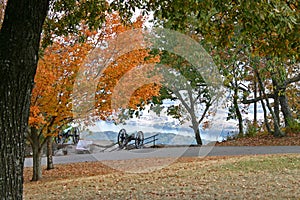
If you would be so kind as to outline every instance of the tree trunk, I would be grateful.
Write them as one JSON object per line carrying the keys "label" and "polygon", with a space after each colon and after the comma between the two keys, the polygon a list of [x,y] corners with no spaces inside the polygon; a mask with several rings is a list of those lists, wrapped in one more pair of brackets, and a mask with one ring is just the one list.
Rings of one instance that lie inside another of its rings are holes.
{"label": "tree trunk", "polygon": [[197,143],[197,145],[202,145],[202,141],[199,128],[200,123],[201,123],[205,116],[211,104],[210,103],[206,104],[206,107],[203,113],[202,112],[202,117],[197,122],[197,117],[195,114],[195,101],[193,98],[192,92],[189,88],[188,90],[188,94],[190,103],[190,106],[189,106],[178,91],[174,91],[174,93],[181,102],[185,108],[188,112],[191,118],[191,121],[192,125],[190,126],[193,130],[195,134],[195,138]]}
{"label": "tree trunk", "polygon": [[43,22],[46,16],[48,7],[48,0],[16,0],[12,1],[8,1],[2,26],[0,32],[0,115],[0,170],[0,195],[2,199],[22,199],[23,193],[23,169],[25,153],[24,144],[25,133],[27,128],[28,122],[30,102],[30,96],[33,85],[33,82],[38,60],[38,53]]}
{"label": "tree trunk", "polygon": [[194,129],[195,136],[197,144],[198,145],[200,146],[203,145],[202,140],[200,135],[200,131],[199,128],[195,128],[197,129]]}
{"label": "tree trunk", "polygon": [[[190,114],[191,118],[192,125],[190,126],[193,130],[195,135],[195,140],[196,138],[197,145],[201,146],[203,144],[202,141],[200,133],[199,126],[202,120],[201,118],[198,123],[197,118],[195,114],[194,107],[195,109],[194,104],[191,104]],[[205,110],[203,114],[207,112]],[[203,118],[205,117],[203,116],[202,116]]]}
{"label": "tree trunk", "polygon": [[195,140],[196,138],[197,145],[201,146],[203,144],[202,141],[200,133],[199,126],[200,123],[197,122],[196,117],[195,115],[191,115],[192,119],[192,124],[191,128],[193,129],[195,136]]}
{"label": "tree trunk", "polygon": [[53,142],[52,137],[48,137],[47,140],[47,170],[49,170],[54,169],[53,160],[53,147],[52,149]]}
{"label": "tree trunk", "polygon": [[42,149],[38,143],[34,143],[32,146],[33,154],[33,172],[32,181],[37,181],[41,179],[42,177],[41,159],[42,157]]}
{"label": "tree trunk", "polygon": [[234,92],[233,102],[236,115],[237,119],[238,119],[239,133],[239,134],[237,135],[242,136],[244,135],[243,126],[243,120],[242,115],[239,108],[238,103],[238,89],[239,88],[235,87]]}
{"label": "tree trunk", "polygon": [[41,179],[42,177],[41,160],[42,153],[42,149],[43,143],[40,143],[41,138],[37,129],[33,127],[31,127],[31,130],[29,136],[30,137],[29,140],[32,148],[33,154],[33,172],[32,181],[37,181]]}
{"label": "tree trunk", "polygon": [[[279,123],[277,119],[277,117],[272,109],[271,104],[270,106],[269,99],[267,98],[265,99],[266,103],[267,107],[268,107],[269,111],[271,114],[274,121],[274,136],[276,137],[280,137],[284,136],[284,134],[280,129]],[[265,97],[267,96],[265,90],[264,85],[263,87],[263,83],[260,77],[258,70],[256,70],[256,75],[257,77],[260,90],[263,96]]]}
{"label": "tree trunk", "polygon": [[282,113],[283,113],[285,123],[285,127],[288,127],[294,120],[293,116],[288,103],[288,100],[285,94],[285,90],[284,93],[284,94],[279,96],[279,99]]}
{"label": "tree trunk", "polygon": [[[263,98],[259,101],[261,101],[261,103],[264,115],[264,122],[266,127],[269,134],[272,134],[272,131],[269,123],[267,117],[267,111]],[[260,96],[262,96],[262,92],[260,90],[259,94],[260,92]]]}
{"label": "tree trunk", "polygon": [[[256,127],[257,125],[257,101],[255,101],[254,104],[254,114],[253,112],[254,117],[253,122]],[[254,99],[258,98],[257,97],[257,84],[256,75],[254,78]]]}
{"label": "tree trunk", "polygon": [[280,126],[280,115],[279,100],[279,90],[277,80],[276,82],[275,78],[272,78],[273,85],[274,91],[274,113],[279,124]]}

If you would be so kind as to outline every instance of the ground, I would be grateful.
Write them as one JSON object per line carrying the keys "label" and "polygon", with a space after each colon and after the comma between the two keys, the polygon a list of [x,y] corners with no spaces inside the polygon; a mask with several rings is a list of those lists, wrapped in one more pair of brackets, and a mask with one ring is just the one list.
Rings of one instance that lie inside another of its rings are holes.
{"label": "ground", "polygon": [[[55,169],[48,171],[44,170],[43,180],[36,182],[30,182],[32,168],[25,168],[24,175],[25,180],[24,189],[24,199],[116,199],[300,199],[300,154],[290,154],[288,155],[272,155],[221,157],[191,158],[181,158],[174,163],[162,169],[146,173],[127,173],[109,168],[106,162],[97,162],[57,165]],[[128,167],[132,166],[136,160],[129,160],[127,161],[108,161]],[[156,162],[157,163],[163,162],[165,159],[150,158],[152,159],[144,159],[144,164]]]}
{"label": "ground", "polygon": [[[30,182],[32,174],[32,168],[25,168],[24,173],[24,199],[41,199],[45,200],[52,199],[300,199],[300,154],[286,154],[284,155],[225,156],[220,156],[200,158],[181,158],[164,168],[142,173],[128,173],[124,171],[129,168],[138,163],[143,163],[136,169],[142,169],[150,163],[159,165],[168,162],[168,158],[152,158],[133,160],[92,162],[59,165],[55,165],[55,169],[48,171],[43,169],[43,180],[36,182]],[[289,136],[281,138],[275,138],[269,135],[246,138],[240,138],[216,144],[222,146],[237,146],[278,145],[282,146],[289,145],[300,145],[300,134],[290,134]],[[123,171],[118,171],[108,167],[113,165],[122,166]]]}
{"label": "ground", "polygon": [[289,134],[285,137],[281,137],[277,138],[271,135],[260,135],[252,137],[247,137],[232,139],[227,141],[221,142],[216,143],[215,145],[220,146],[300,146],[300,133],[292,133],[294,134]]}

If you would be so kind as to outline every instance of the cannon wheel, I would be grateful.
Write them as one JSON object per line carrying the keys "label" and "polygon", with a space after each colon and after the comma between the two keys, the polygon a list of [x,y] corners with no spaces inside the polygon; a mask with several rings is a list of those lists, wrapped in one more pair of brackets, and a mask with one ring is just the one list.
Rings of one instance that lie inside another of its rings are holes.
{"label": "cannon wheel", "polygon": [[144,142],[144,135],[142,131],[138,131],[135,137],[135,145],[137,149],[138,147],[138,149],[142,147]]}
{"label": "cannon wheel", "polygon": [[59,132],[57,136],[55,138],[55,143],[58,144],[63,144],[65,139],[64,138],[63,133],[61,132]]}
{"label": "cannon wheel", "polygon": [[79,142],[80,138],[80,132],[78,127],[75,127],[73,131],[73,143],[76,144]]}
{"label": "cannon wheel", "polygon": [[125,129],[121,129],[118,134],[118,142],[119,148],[123,148],[125,145],[126,139],[126,134],[127,136],[126,131]]}

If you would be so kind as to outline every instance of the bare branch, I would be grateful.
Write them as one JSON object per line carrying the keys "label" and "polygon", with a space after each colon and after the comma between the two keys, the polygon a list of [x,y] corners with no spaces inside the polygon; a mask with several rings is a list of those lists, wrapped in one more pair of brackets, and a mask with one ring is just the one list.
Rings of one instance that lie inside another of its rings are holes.
{"label": "bare branch", "polygon": [[204,111],[201,117],[198,122],[200,124],[203,120],[205,118],[206,114],[208,111],[211,105],[211,101],[208,103],[206,103],[206,106]]}
{"label": "bare branch", "polygon": [[258,102],[265,99],[274,98],[274,94],[266,94],[266,95],[265,97],[261,96],[258,97],[253,99],[248,99],[244,98],[242,101],[243,104],[249,104]]}
{"label": "bare branch", "polygon": [[192,110],[191,109],[185,101],[179,91],[173,91],[176,96],[180,101],[189,113],[192,113]]}
{"label": "bare branch", "polygon": [[299,74],[291,78],[286,80],[285,83],[285,85],[288,85],[292,83],[300,81],[300,72]]}

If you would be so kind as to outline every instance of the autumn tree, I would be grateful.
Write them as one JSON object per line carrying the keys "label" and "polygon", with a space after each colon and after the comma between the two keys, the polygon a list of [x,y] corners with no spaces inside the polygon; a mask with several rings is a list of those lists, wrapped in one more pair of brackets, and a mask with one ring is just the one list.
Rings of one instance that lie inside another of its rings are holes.
{"label": "autumn tree", "polygon": [[[31,110],[29,120],[30,128],[28,132],[27,137],[33,149],[33,176],[32,180],[36,181],[41,178],[41,156],[42,150],[46,142],[49,142],[53,136],[57,135],[58,131],[66,124],[74,121],[87,123],[91,123],[99,118],[104,119],[113,114],[110,98],[117,81],[123,77],[128,71],[140,64],[145,64],[148,62],[153,62],[153,59],[149,59],[146,63],[145,59],[148,55],[147,50],[139,50],[130,52],[115,60],[115,63],[107,68],[99,80],[99,91],[94,91],[99,95],[96,95],[97,102],[90,110],[97,110],[85,119],[73,115],[73,103],[74,97],[78,101],[85,101],[73,96],[73,86],[76,80],[79,68],[84,65],[85,57],[100,43],[110,39],[117,34],[125,31],[131,28],[141,28],[143,20],[139,17],[132,25],[124,26],[117,12],[107,16],[107,19],[99,31],[90,31],[83,25],[80,37],[76,36],[63,37],[56,41],[46,49],[43,56],[40,60],[35,78],[35,85],[33,89],[31,101]],[[137,90],[133,97],[135,98],[130,102],[130,106],[136,106],[140,101],[140,99],[151,98],[158,89],[152,85],[148,85]],[[135,77],[139,76],[138,73],[134,72]],[[127,83],[134,82],[133,78]],[[83,42],[79,41],[81,39],[85,40]],[[117,98],[117,101],[123,99]],[[125,88],[126,84],[122,84]]]}
{"label": "autumn tree", "polygon": [[126,110],[141,110],[153,96],[158,96],[161,85],[160,80],[160,76],[152,76],[151,78],[150,72],[154,69],[154,65],[148,66],[142,66],[157,62],[160,60],[157,56],[153,58],[145,60],[145,58],[150,57],[149,50],[144,50],[140,50],[132,51],[120,57],[114,61],[114,64],[109,66],[103,73],[99,81],[96,98],[96,107],[97,108],[95,115],[105,120],[109,115],[116,115],[115,119],[116,123],[121,123],[130,116],[125,117]]}
{"label": "autumn tree", "polygon": [[[158,77],[147,78],[154,66],[151,64],[159,62],[159,57],[151,55],[149,50],[142,46],[143,42],[143,25],[144,19],[140,16],[132,23],[125,26],[122,22],[120,16],[116,13],[111,14],[113,15],[108,16],[105,24],[99,32],[103,38],[96,48],[93,50],[87,58],[84,65],[78,74],[76,85],[78,85],[74,91],[73,102],[75,106],[75,112],[78,118],[85,118],[88,120],[104,120],[109,117],[113,116],[116,123],[123,121],[128,117],[123,118],[126,110],[142,108],[142,104],[158,94],[160,86]],[[131,44],[133,49],[130,48]],[[138,45],[132,45],[133,43]]]}
{"label": "autumn tree", "polygon": [[30,112],[29,123],[30,127],[26,138],[29,140],[33,150],[33,176],[32,180],[36,181],[40,179],[42,175],[41,170],[41,153],[47,141],[51,140],[52,136],[55,136],[62,127],[73,120],[71,99],[73,83],[81,63],[91,47],[88,43],[82,43],[67,41],[67,38],[63,38],[62,42],[56,42],[51,46],[46,49],[42,59],[39,62],[35,79],[35,84],[32,92]]}
{"label": "autumn tree", "polygon": [[115,64],[108,67],[103,73],[98,85],[96,99],[96,106],[98,110],[95,115],[103,119],[110,115],[117,115],[118,117],[114,119],[119,122],[124,121],[120,118],[127,109],[142,109],[146,102],[154,96],[157,96],[161,85],[160,86],[159,76],[153,78],[153,76],[150,81],[147,81],[147,72],[150,72],[153,67],[140,67],[158,61],[158,58],[149,59],[145,61],[145,58],[150,56],[149,50],[137,50],[124,55],[115,60]]}

